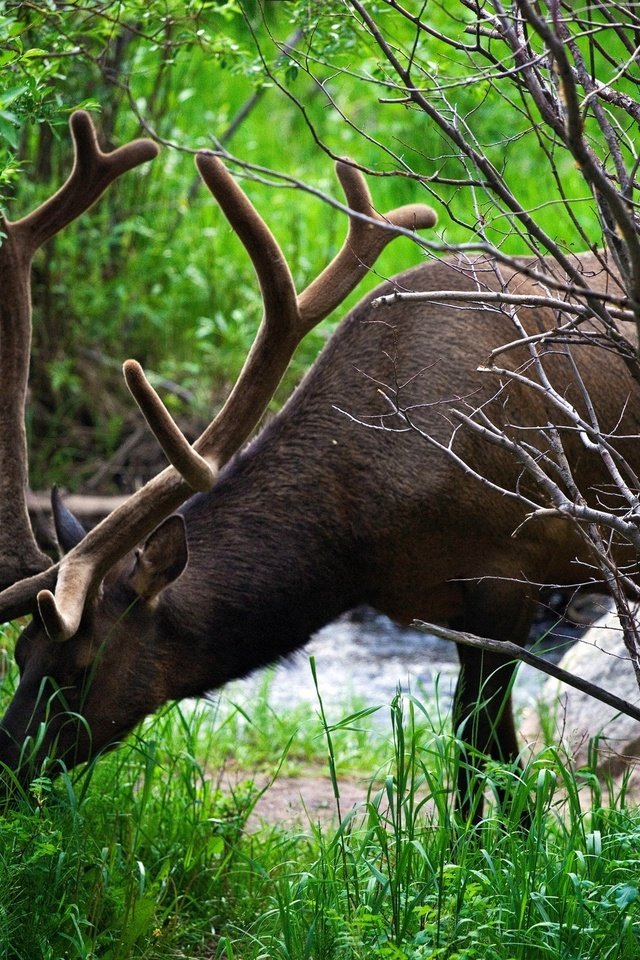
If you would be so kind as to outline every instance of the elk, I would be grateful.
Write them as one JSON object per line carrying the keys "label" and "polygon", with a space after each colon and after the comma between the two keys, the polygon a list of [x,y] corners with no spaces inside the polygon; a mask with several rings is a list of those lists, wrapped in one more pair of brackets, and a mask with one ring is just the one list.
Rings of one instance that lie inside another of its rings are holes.
{"label": "elk", "polygon": [[[507,452],[490,446],[473,430],[461,430],[451,411],[481,407],[508,430],[527,428],[540,444],[550,413],[543,395],[477,371],[494,349],[514,337],[507,312],[482,305],[482,291],[502,290],[540,295],[540,263],[506,271],[489,258],[457,256],[419,265],[382,284],[350,311],[287,404],[246,446],[301,338],[351,292],[395,232],[432,226],[436,217],[428,207],[412,205],[378,215],[361,175],[346,161],[336,167],[350,211],[347,241],[330,265],[299,295],[284,258],[269,230],[220,160],[205,151],[196,160],[200,174],[246,248],[256,271],[264,302],[264,318],[242,371],[225,405],[192,447],[185,441],[135,360],[123,365],[129,387],[171,464],[87,534],[54,495],[54,515],[62,557],[55,565],[30,557],[18,579],[13,557],[0,598],[0,617],[32,616],[15,645],[20,682],[0,726],[0,760],[23,782],[42,768],[70,767],[116,745],[140,720],[166,702],[201,694],[300,649],[315,631],[342,613],[365,603],[405,624],[416,619],[445,622],[482,636],[525,644],[540,586],[575,583],[589,559],[575,525],[554,515],[527,523],[524,505],[491,489],[457,466],[445,450],[455,434],[456,451],[479,474],[507,489],[522,483],[521,468]],[[21,235],[48,236],[90,205],[107,182],[153,154],[143,140],[102,155],[89,116],[79,112],[70,121],[77,155],[73,172],[59,193],[23,221],[5,226],[23,290],[27,283],[29,245]],[[507,658],[460,647],[461,670],[454,703],[454,723],[474,749],[500,760],[515,760],[519,751],[509,693],[514,666]],[[547,371],[573,392],[574,363],[603,425],[625,437],[640,432],[639,389],[621,357],[585,344],[549,350]],[[565,449],[585,496],[594,497],[607,480],[600,459],[569,431]],[[591,254],[573,258],[574,281],[606,297],[620,292],[606,258]],[[478,291],[478,303],[373,303],[396,291]],[[538,306],[520,312],[529,331],[552,330],[558,321],[554,310]],[[469,809],[467,773],[458,784],[463,809]],[[12,307],[4,296],[3,324],[13,324]],[[509,355],[514,366],[527,359],[520,348]],[[26,294],[11,294],[24,313]]]}

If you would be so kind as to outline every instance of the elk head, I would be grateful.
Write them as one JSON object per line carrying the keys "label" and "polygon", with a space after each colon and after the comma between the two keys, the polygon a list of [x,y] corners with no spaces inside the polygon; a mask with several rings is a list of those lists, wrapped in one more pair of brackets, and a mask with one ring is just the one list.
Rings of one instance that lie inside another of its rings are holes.
{"label": "elk head", "polygon": [[[158,647],[156,615],[161,599],[166,622],[171,584],[186,569],[188,557],[183,520],[174,511],[197,492],[212,490],[223,467],[257,426],[300,340],[350,293],[394,235],[435,224],[434,211],[420,204],[401,207],[382,216],[375,212],[363,177],[350,162],[338,162],[337,173],[346,196],[350,227],[345,244],[327,268],[301,293],[297,295],[286,260],[271,233],[219,158],[208,152],[196,156],[198,171],[248,252],[256,272],[264,303],[264,317],[241,373],[225,405],[193,446],[183,437],[135,360],[124,363],[125,381],[172,466],[163,471],[86,535],[54,497],[56,528],[64,554],[59,563],[32,574],[31,565],[22,569],[25,576],[0,593],[0,616],[4,621],[27,613],[34,617],[17,642],[16,657],[20,671],[19,687],[0,726],[0,760],[26,780],[53,756],[69,767],[116,743],[141,719],[164,702],[190,693],[189,685],[180,683],[181,662],[166,663],[167,651]],[[36,214],[44,225],[51,215],[59,230],[65,209],[66,223],[98,195],[76,171],[111,163],[120,156],[118,172],[148,157],[152,150],[134,143],[106,156],[98,150],[89,117],[77,113],[72,120],[77,165],[65,187]],[[54,231],[41,226],[37,234]]]}
{"label": "elk head", "polygon": [[[120,740],[134,725],[168,699],[165,669],[155,645],[154,612],[157,599],[164,588],[182,573],[188,561],[183,519],[173,514],[151,534],[144,547],[124,557],[110,569],[98,589],[87,595],[79,626],[72,639],[49,633],[38,611],[17,640],[15,655],[20,672],[20,683],[0,727],[0,758],[26,782],[40,769],[47,756],[63,763],[69,768]],[[58,541],[63,551],[73,551],[87,534],[65,507],[54,489],[53,511]]]}

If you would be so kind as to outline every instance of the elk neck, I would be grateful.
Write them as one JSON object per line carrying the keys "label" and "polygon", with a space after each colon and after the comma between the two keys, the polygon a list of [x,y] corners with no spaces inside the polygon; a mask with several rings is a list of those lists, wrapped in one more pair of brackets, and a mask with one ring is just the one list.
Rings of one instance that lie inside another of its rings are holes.
{"label": "elk neck", "polygon": [[190,558],[185,572],[163,595],[159,612],[166,644],[171,645],[179,638],[181,650],[188,648],[197,674],[193,695],[284,657],[302,646],[317,629],[364,600],[364,564],[360,546],[347,520],[349,494],[341,485],[330,462],[316,456],[311,464],[308,444],[301,452],[295,437],[276,421],[227,466],[213,492],[195,496],[183,507]]}

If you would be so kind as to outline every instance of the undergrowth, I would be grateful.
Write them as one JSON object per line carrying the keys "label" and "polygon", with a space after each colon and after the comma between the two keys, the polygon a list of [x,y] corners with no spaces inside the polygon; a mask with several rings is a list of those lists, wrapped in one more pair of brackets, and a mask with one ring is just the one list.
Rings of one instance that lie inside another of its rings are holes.
{"label": "undergrowth", "polygon": [[[573,772],[557,748],[547,748],[524,769],[490,764],[485,775],[486,812],[480,824],[462,824],[453,813],[451,789],[459,756],[455,739],[422,693],[400,692],[385,710],[353,709],[345,716],[331,717],[323,705],[320,674],[317,707],[275,713],[270,707],[268,681],[258,687],[250,706],[220,700],[166,708],[126,743],[88,768],[59,777],[54,783],[43,778],[0,820],[0,958],[68,960],[190,957],[223,960],[346,960],[350,958],[447,958],[451,960],[533,960],[540,958],[636,959],[640,945],[640,815],[628,802],[627,785],[600,784],[591,768]],[[333,789],[336,814],[331,824],[303,818],[296,829],[262,821],[254,811],[261,795],[281,771],[301,774],[322,764]],[[340,784],[355,772],[363,783],[362,802],[351,810],[341,805]],[[510,800],[501,809],[493,799],[506,784]],[[524,810],[530,810],[530,825],[521,827]],[[10,696],[11,674],[1,693]]]}

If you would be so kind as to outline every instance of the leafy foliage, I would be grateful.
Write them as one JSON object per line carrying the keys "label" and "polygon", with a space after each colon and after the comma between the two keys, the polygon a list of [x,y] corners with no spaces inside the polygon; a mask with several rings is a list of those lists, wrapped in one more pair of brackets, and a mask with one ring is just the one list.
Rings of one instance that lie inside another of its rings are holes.
{"label": "leafy foliage", "polygon": [[[121,382],[120,363],[134,355],[158,381],[181,386],[169,398],[175,412],[208,417],[235,378],[259,319],[260,304],[253,273],[245,254],[194,173],[191,154],[221,142],[244,161],[285,172],[327,193],[337,193],[327,155],[351,155],[374,174],[373,193],[381,208],[425,197],[446,210],[440,231],[448,242],[465,240],[478,232],[518,253],[526,249],[507,210],[487,200],[476,172],[444,139],[441,129],[396,90],[397,81],[374,41],[347,4],[337,0],[299,4],[257,4],[239,0],[185,4],[171,0],[87,5],[71,2],[1,6],[8,43],[0,61],[0,98],[5,145],[0,164],[5,206],[13,219],[32,208],[67,176],[71,161],[66,121],[71,110],[83,106],[97,111],[105,145],[115,145],[145,131],[166,144],[160,159],[110,188],[96,209],[60,234],[35,262],[31,435],[32,484],[37,488],[57,481],[75,487],[92,478],[98,461],[113,453],[130,430],[134,414]],[[547,182],[541,199],[538,171],[546,167],[550,149],[530,103],[515,104],[508,85],[488,71],[484,80],[463,31],[470,11],[430,7],[431,35],[423,35],[388,2],[369,5],[402,58],[412,49],[414,66],[437,108],[460,124],[502,171],[524,209],[536,208],[543,225],[568,244],[585,245],[575,234],[597,236],[597,219],[571,157],[556,156],[559,183]],[[315,276],[340,245],[346,225],[330,208],[262,175],[246,187],[281,242],[300,288]],[[316,354],[331,327],[331,321],[304,343],[276,403],[280,404]],[[376,271],[384,277],[418,260],[419,250],[403,239],[386,252]],[[581,223],[557,219],[561,196],[571,197]],[[504,139],[504,111],[509,115],[509,137]],[[459,36],[459,50],[444,40]],[[60,437],[68,449],[60,456]]]}
{"label": "leafy foliage", "polygon": [[[197,149],[233,138],[234,149],[264,165],[280,168],[284,157],[295,176],[335,195],[330,163],[316,147],[302,117],[265,74],[256,44],[268,43],[270,61],[279,60],[270,32],[283,39],[296,27],[294,5],[268,4],[266,21],[251,4],[233,3],[112,3],[86,8],[80,3],[5,6],[6,27],[13,37],[0,72],[10,116],[12,150],[4,155],[5,204],[13,220],[36,205],[67,176],[71,161],[66,122],[69,112],[80,105],[97,111],[105,145],[116,145],[141,132],[150,132],[168,145],[153,166],[128,175],[107,192],[97,208],[60,234],[34,264],[34,341],[32,370],[31,443],[32,483],[36,488],[56,481],[77,487],[96,470],[95,460],[113,452],[131,427],[131,404],[121,383],[120,364],[129,354],[138,358],[156,379],[181,386],[169,399],[177,413],[209,415],[235,378],[259,320],[260,304],[254,276],[245,254],[195,174],[191,155]],[[280,240],[301,287],[316,275],[341,244],[346,226],[330,209],[282,186],[254,183],[247,188]],[[326,118],[326,101],[315,84],[290,72],[286,81],[296,86],[322,130],[343,126],[335,113]],[[330,326],[307,341],[280,395],[279,403],[318,351]],[[383,273],[395,271],[420,255],[405,240],[380,263]],[[252,106],[250,122],[236,126],[234,120],[243,106]],[[352,138],[341,135],[340,153],[348,152]],[[383,206],[388,191],[383,183],[375,195]],[[67,461],[77,462],[73,472],[64,468]],[[285,56],[279,68],[288,73]]]}

